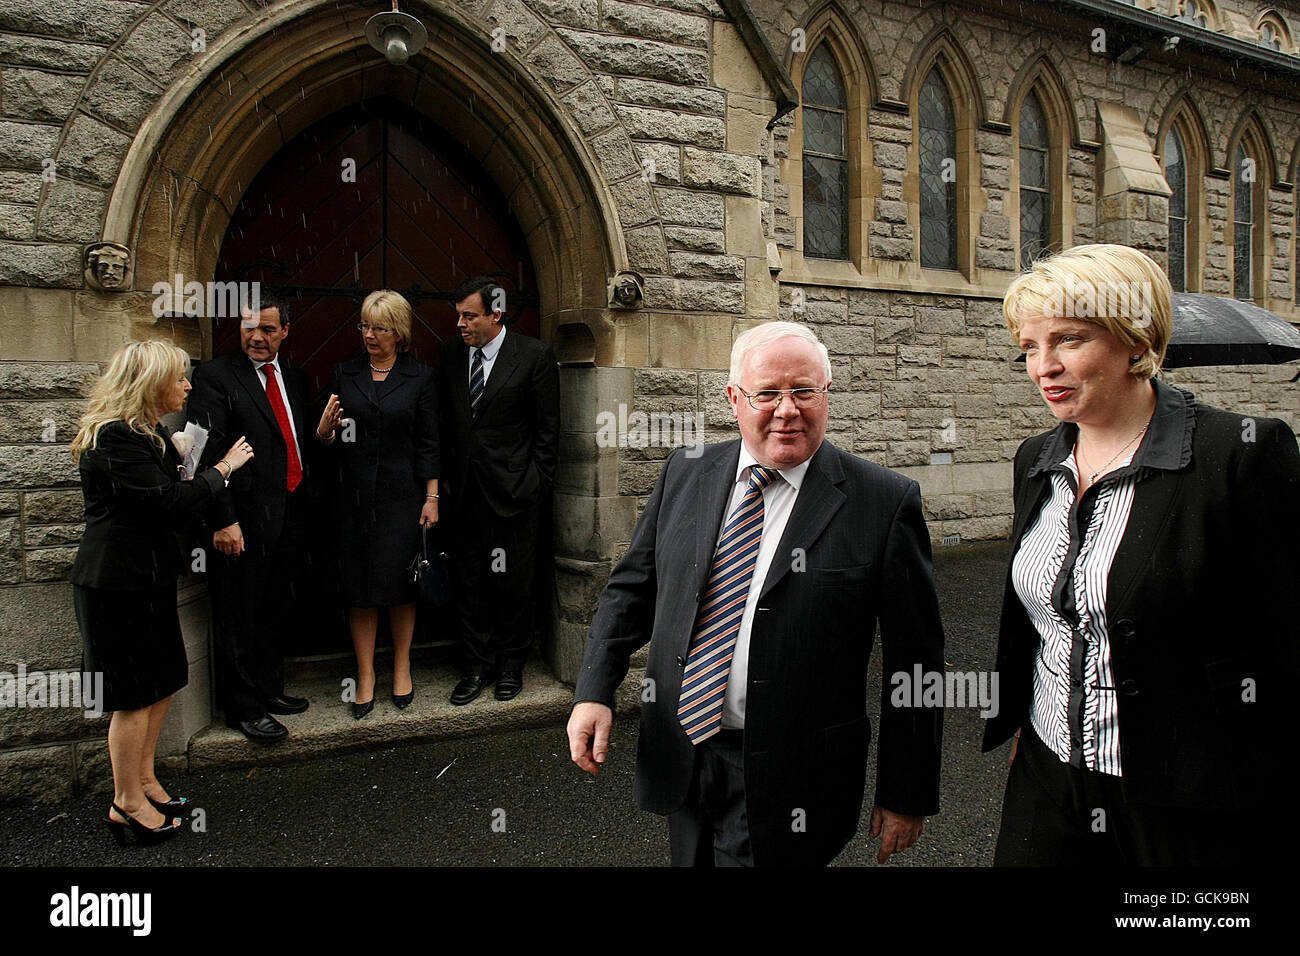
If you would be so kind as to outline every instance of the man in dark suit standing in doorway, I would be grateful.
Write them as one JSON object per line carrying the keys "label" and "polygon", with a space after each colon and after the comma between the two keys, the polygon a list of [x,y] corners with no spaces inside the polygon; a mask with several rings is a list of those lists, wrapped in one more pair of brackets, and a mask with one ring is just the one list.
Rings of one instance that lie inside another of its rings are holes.
{"label": "man in dark suit standing in doorway", "polygon": [[881,836],[878,862],[916,843],[926,816],[937,811],[942,708],[894,704],[892,674],[943,673],[943,636],[931,571],[930,545],[917,483],[824,442],[831,368],[826,350],[807,326],[777,321],[750,329],[734,343],[728,392],[742,439],[669,457],[622,560],[609,579],[590,630],[568,730],[572,760],[594,775],[606,759],[615,690],[626,675],[631,654],[649,641],[637,759],[636,796],[641,808],[667,816],[674,865],[825,865],[853,838],[861,811],[871,727],[866,712],[867,671],[879,621],[884,675],[871,837]]}
{"label": "man in dark suit standing in doorway", "polygon": [[302,713],[309,701],[284,694],[283,647],[287,629],[293,627],[292,604],[300,589],[306,562],[310,494],[304,440],[315,423],[309,412],[306,374],[277,356],[290,328],[286,302],[263,294],[256,312],[245,308],[241,314],[240,351],[204,363],[195,370],[187,417],[210,431],[204,460],[243,434],[256,453],[219,494],[207,518],[215,551],[209,563],[214,618],[218,697],[228,724],[258,742],[283,740],[289,731],[274,716]]}
{"label": "man in dark suit standing in doorway", "polygon": [[557,462],[559,415],[559,379],[555,356],[545,343],[505,328],[505,289],[486,276],[465,281],[454,293],[460,339],[444,346],[440,365],[443,471],[440,493],[446,496],[455,537],[456,590],[465,672],[450,698],[452,704],[469,704],[494,680],[497,700],[510,700],[521,691],[523,667],[532,638],[532,618],[537,536],[542,507],[548,502]]}

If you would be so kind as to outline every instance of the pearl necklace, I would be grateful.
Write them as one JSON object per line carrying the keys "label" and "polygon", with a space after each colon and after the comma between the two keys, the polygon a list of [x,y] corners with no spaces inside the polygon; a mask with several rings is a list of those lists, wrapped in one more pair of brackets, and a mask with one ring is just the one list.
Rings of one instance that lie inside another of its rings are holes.
{"label": "pearl necklace", "polygon": [[389,366],[388,368],[379,368],[370,363],[370,367],[373,372],[380,373],[386,373],[392,370],[395,366],[395,361],[394,364]]}

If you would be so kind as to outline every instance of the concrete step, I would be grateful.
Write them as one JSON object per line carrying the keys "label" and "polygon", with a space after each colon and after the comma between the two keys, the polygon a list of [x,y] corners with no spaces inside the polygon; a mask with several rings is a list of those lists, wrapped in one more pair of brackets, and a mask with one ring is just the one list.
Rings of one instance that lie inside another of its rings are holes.
{"label": "concrete step", "polygon": [[312,704],[306,713],[277,718],[290,730],[287,739],[270,745],[251,742],[240,732],[217,723],[195,735],[189,743],[188,760],[191,770],[289,762],[353,750],[472,735],[546,724],[556,724],[557,741],[563,738],[563,727],[572,705],[573,690],[555,679],[544,664],[536,663],[525,667],[523,691],[511,701],[496,701],[491,686],[469,705],[453,706],[447,700],[462,674],[452,665],[413,666],[414,700],[404,711],[392,705],[391,673],[379,675],[374,709],[365,719],[354,720],[350,703],[342,702],[340,681],[334,677],[290,682],[285,693],[308,698]]}

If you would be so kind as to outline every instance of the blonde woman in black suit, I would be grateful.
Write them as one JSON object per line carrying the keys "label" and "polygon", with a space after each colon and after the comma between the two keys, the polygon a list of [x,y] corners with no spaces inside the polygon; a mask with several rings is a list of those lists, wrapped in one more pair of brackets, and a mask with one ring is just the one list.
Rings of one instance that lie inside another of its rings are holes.
{"label": "blonde woman in black suit", "polygon": [[185,481],[181,475],[181,458],[161,420],[164,415],[182,410],[190,386],[185,376],[189,361],[186,352],[164,341],[130,343],[116,354],[93,389],[70,452],[78,462],[84,498],[86,527],[72,571],[74,603],[83,645],[83,671],[103,674],[102,710],[112,712],[108,737],[115,796],[106,822],[120,845],[131,832],[142,842],[156,842],[177,832],[186,799],[171,797],[155,777],[154,751],[171,695],[188,683],[188,665],[176,606],[177,578],[184,570],[184,558],[175,539],[175,527],[208,503],[224,482],[253,456],[242,436],[216,465]]}
{"label": "blonde woman in black suit", "polygon": [[1005,588],[998,656],[1001,707],[985,728],[986,751],[1016,736],[995,859],[998,865],[1219,865],[1252,862],[1268,853],[1284,860],[1296,827],[1285,812],[1289,710],[1297,675],[1294,629],[1300,610],[1296,540],[1300,539],[1300,451],[1286,423],[1218,410],[1157,379],[1173,328],[1170,282],[1150,256],[1124,245],[1082,245],[1041,261],[1009,287],[1003,310],[1013,337],[1026,354],[1028,374],[1060,425],[1023,443],[1015,456],[1013,557]]}

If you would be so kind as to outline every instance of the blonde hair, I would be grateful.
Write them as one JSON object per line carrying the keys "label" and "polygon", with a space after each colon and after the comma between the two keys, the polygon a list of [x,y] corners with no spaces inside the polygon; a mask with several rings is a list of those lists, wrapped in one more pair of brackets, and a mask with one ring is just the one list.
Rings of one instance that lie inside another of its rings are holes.
{"label": "blonde hair", "polygon": [[1101,327],[1141,354],[1128,369],[1137,378],[1150,379],[1160,372],[1172,331],[1172,286],[1162,269],[1144,252],[1119,244],[1085,244],[1041,259],[1011,283],[1004,298],[1004,316],[1010,332],[1017,345],[1022,324],[1029,318],[1078,318]]}
{"label": "blonde hair", "polygon": [[163,394],[189,366],[188,353],[169,342],[152,340],[127,344],[112,357],[107,369],[92,387],[77,433],[70,445],[71,456],[77,461],[84,451],[96,448],[101,428],[111,422],[122,420],[134,431],[150,438],[165,452],[165,446],[152,425],[170,410],[164,407]]}
{"label": "blonde hair", "polygon": [[397,349],[404,352],[410,344],[412,310],[409,302],[401,294],[391,290],[384,289],[372,292],[364,300],[361,307],[361,319],[368,324],[380,324],[392,328],[396,333],[398,338]]}
{"label": "blonde hair", "polygon": [[753,349],[770,343],[784,337],[796,337],[812,343],[817,347],[824,369],[827,384],[831,379],[831,367],[827,348],[806,325],[784,321],[771,321],[752,328],[738,336],[731,351],[729,377],[730,383],[738,385],[743,367],[745,356]]}

